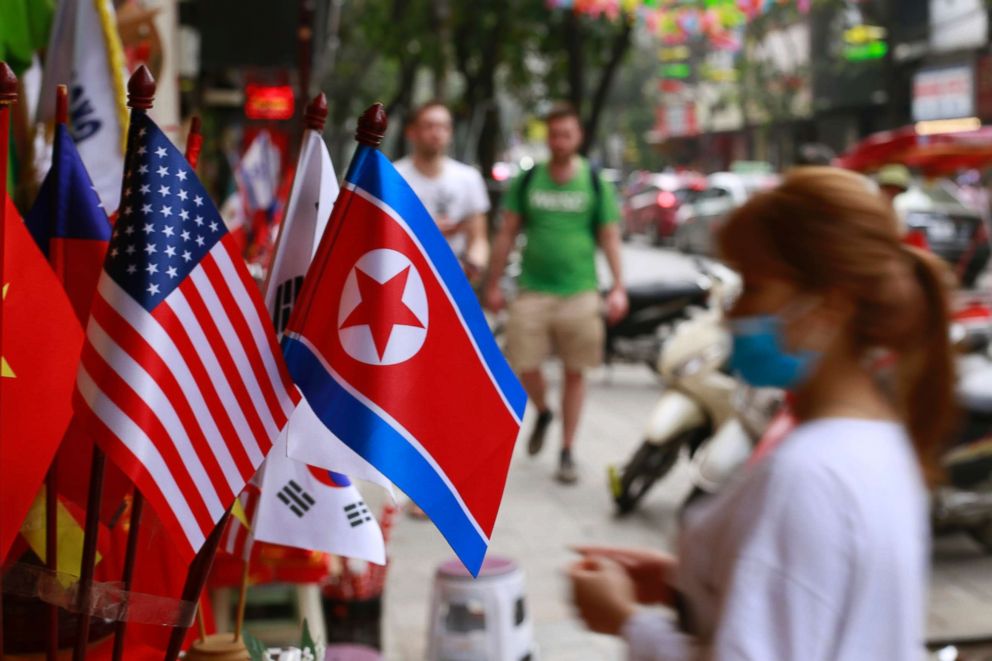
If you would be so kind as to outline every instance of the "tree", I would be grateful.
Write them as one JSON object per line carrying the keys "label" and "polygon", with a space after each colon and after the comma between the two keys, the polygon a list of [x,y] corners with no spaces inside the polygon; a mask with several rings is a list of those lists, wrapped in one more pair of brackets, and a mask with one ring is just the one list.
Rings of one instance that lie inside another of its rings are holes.
{"label": "tree", "polygon": [[[458,126],[473,139],[474,156],[486,173],[495,161],[504,142],[499,99],[505,95],[515,98],[524,108],[537,110],[543,102],[559,98],[570,99],[581,112],[586,133],[584,152],[594,144],[613,83],[630,48],[634,25],[629,15],[615,21],[549,8],[540,0],[351,0],[342,7],[340,45],[322,86],[330,97],[332,142],[336,147],[335,156],[339,159],[355,118],[371,98],[383,99],[395,127],[419,97],[429,93],[450,103]],[[431,75],[434,85],[417,87],[424,73]]]}

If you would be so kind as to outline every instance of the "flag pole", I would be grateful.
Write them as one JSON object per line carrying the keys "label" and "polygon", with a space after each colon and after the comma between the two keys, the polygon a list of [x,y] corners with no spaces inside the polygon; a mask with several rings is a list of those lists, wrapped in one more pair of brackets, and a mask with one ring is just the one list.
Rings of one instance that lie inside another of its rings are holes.
{"label": "flag pole", "polygon": [[[184,601],[198,604],[199,600],[221,540],[224,530],[231,515],[229,508],[218,522],[194,559],[188,571],[182,597]],[[188,625],[174,628],[171,635],[165,657],[165,661],[176,661],[189,628]]]}
{"label": "flag pole", "polygon": [[[58,572],[58,529],[59,453],[57,448],[45,479],[45,559],[48,570],[54,574]],[[59,639],[59,607],[53,603],[47,605],[48,615],[48,632],[46,654],[47,661],[56,661],[58,655]],[[49,259],[61,284],[65,288],[67,282],[66,263],[66,241],[59,241],[56,251],[49,245]],[[66,84],[59,84],[56,89],[56,100],[55,123],[64,126],[68,125],[68,93]],[[60,223],[59,213],[62,206],[57,201],[59,194],[59,187],[54,185],[51,192],[54,202],[51,206],[49,222],[54,230]],[[61,160],[61,147],[59,139],[53,143],[52,170],[56,173],[53,181],[61,181],[58,171]],[[57,236],[57,232],[53,231],[50,236]]]}
{"label": "flag pole", "polygon": [[[139,489],[135,486],[132,491],[132,504],[129,525],[127,546],[122,577],[122,582],[125,592],[130,590],[136,558],[144,499]],[[185,155],[192,168],[196,168],[202,143],[202,136],[200,132],[201,123],[198,116],[194,115],[187,141]],[[112,661],[122,661],[123,657],[127,622],[122,618],[116,625],[114,645],[112,655]],[[150,94],[154,95],[154,88]]]}
{"label": "flag pole", "polygon": [[[87,505],[82,566],[79,587],[78,608],[80,612],[80,618],[77,638],[72,661],[85,661],[91,616],[90,611],[90,603],[99,527],[99,518],[103,486],[103,480],[106,457],[98,445],[94,444]],[[141,64],[128,81],[128,105],[131,109],[131,114],[143,113],[151,107],[155,92],[155,82],[146,66]],[[128,165],[129,153],[125,157],[125,170]],[[129,135],[128,141],[129,145],[132,141]]]}
{"label": "flag pole", "polygon": [[[131,589],[131,582],[136,558],[143,504],[143,498],[136,486],[133,491],[126,552],[122,576],[123,589],[126,595]],[[126,628],[126,620],[122,618],[116,625],[114,643],[112,653],[112,661],[121,661],[123,657]]]}
{"label": "flag pole", "polygon": [[[17,101],[17,79],[12,70],[5,61],[0,61],[0,190],[3,194],[0,200],[0,289],[4,284],[6,207],[10,121],[10,106]],[[3,609],[2,586],[0,584],[0,658],[3,658],[3,626],[2,613]],[[0,355],[2,355],[3,335],[3,305],[0,303]],[[2,582],[2,570],[3,558],[0,556],[0,582]]]}

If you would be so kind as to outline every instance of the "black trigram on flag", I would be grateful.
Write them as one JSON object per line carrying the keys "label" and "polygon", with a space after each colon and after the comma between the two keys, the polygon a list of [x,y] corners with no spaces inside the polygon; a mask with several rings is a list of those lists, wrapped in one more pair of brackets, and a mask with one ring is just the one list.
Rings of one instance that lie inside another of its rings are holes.
{"label": "black trigram on flag", "polygon": [[294,480],[290,480],[277,494],[278,498],[294,512],[297,516],[302,518],[307,511],[317,503],[311,495],[304,491]]}
{"label": "black trigram on flag", "polygon": [[344,507],[344,511],[348,518],[351,527],[356,527],[365,523],[371,521],[371,516],[364,502],[360,500],[350,504]]}
{"label": "black trigram on flag", "polygon": [[292,310],[294,304],[300,292],[304,277],[302,275],[278,284],[274,301],[273,318],[273,323],[277,334],[282,334],[287,326]]}

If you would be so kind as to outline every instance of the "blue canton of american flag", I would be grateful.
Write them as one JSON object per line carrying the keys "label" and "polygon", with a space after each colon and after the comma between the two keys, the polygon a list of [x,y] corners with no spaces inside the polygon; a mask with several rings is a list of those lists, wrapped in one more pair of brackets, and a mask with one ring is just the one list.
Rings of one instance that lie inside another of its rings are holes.
{"label": "blue canton of american flag", "polygon": [[185,158],[172,145],[168,139],[147,119],[137,131],[138,141],[134,157],[126,171],[120,217],[113,234],[106,269],[118,284],[149,311],[169,295],[193,270],[227,232],[225,225]]}
{"label": "blue canton of american flag", "polygon": [[188,557],[192,557],[264,459],[299,398],[289,378],[260,295],[220,217],[188,162],[145,114],[133,114],[121,207],[92,307],[77,381],[76,412],[104,450],[136,483]]}

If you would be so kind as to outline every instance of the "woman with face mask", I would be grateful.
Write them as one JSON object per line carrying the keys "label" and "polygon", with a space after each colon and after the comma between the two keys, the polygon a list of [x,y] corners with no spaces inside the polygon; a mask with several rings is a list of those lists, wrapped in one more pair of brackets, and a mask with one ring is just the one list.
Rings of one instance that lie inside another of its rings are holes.
{"label": "woman with face mask", "polygon": [[[724,258],[742,273],[745,290],[728,317],[733,339],[732,367],[748,384],[790,389],[799,424],[770,455],[741,472],[719,495],[691,510],[679,541],[679,560],[653,551],[582,547],[582,559],[570,568],[576,608],[591,630],[625,637],[632,661],[699,659],[834,660],[918,659],[923,651],[929,560],[927,482],[937,478],[936,457],[953,417],[953,373],[948,336],[947,306],[941,271],[927,255],[902,245],[893,211],[861,176],[825,166],[793,170],[778,188],[755,196],[729,219],[719,238]],[[651,608],[650,604],[672,607],[679,617]]]}

